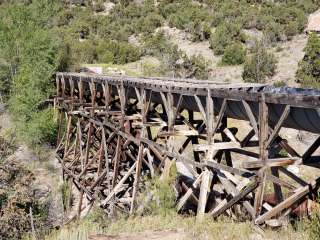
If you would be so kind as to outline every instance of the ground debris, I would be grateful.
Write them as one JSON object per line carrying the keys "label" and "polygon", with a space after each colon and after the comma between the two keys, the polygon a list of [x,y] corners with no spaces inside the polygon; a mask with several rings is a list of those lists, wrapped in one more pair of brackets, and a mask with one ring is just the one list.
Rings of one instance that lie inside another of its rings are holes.
{"label": "ground debris", "polygon": [[32,208],[36,226],[38,229],[42,226],[41,219],[45,218],[46,212],[46,204],[38,198],[39,194],[37,189],[33,185],[35,178],[34,174],[22,164],[11,157],[0,164],[0,240],[5,239],[21,239],[23,235],[31,230],[30,217],[29,215],[30,207]]}

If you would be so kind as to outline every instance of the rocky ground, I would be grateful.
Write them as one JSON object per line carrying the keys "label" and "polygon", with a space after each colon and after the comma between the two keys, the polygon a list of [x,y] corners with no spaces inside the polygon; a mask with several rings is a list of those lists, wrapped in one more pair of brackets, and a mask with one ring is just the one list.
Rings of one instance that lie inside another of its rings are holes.
{"label": "rocky ground", "polygon": [[[37,199],[42,199],[41,201],[48,203],[48,217],[46,221],[49,226],[56,226],[60,225],[63,219],[63,211],[61,195],[59,187],[62,182],[60,166],[54,156],[54,149],[50,147],[45,146],[37,152],[34,151],[24,144],[16,141],[14,143],[14,148],[13,153],[6,157],[6,161],[14,161],[32,172],[34,176],[34,180],[32,182],[30,187],[35,192]],[[8,137],[8,135],[15,136],[15,130],[10,117],[4,105],[0,105],[0,124],[1,128],[0,132],[0,136]]]}

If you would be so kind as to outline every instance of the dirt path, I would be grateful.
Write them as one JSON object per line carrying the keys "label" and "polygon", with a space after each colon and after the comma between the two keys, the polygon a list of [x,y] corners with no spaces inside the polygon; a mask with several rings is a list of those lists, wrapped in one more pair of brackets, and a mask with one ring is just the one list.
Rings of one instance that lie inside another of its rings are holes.
{"label": "dirt path", "polygon": [[[178,29],[166,26],[159,29],[165,32],[166,35],[171,42],[177,45],[179,49],[185,52],[188,56],[201,55],[206,60],[210,62],[210,79],[233,83],[242,81],[242,76],[243,66],[219,66],[219,62],[221,61],[221,56],[216,56],[210,48],[210,44],[209,41],[197,42],[192,42],[190,34]],[[295,75],[298,68],[298,64],[304,55],[304,48],[306,45],[308,38],[306,34],[302,34],[294,37],[291,41],[287,41],[280,44],[278,48],[283,50],[277,52],[276,49],[273,50],[278,60],[277,68],[275,76],[267,82],[271,84],[280,81],[286,82],[290,86],[298,86],[295,80]]]}
{"label": "dirt path", "polygon": [[237,83],[242,81],[242,76],[243,66],[225,66],[221,67],[219,64],[221,60],[221,56],[215,56],[210,46],[209,41],[196,42],[192,42],[190,34],[176,28],[170,28],[169,26],[165,26],[158,29],[164,31],[167,37],[172,43],[177,45],[179,49],[186,53],[188,57],[201,55],[206,61],[210,62],[209,63],[209,80],[224,81],[232,83]]}
{"label": "dirt path", "polygon": [[298,69],[298,64],[300,60],[304,57],[304,49],[306,45],[308,40],[308,36],[304,34],[296,36],[290,41],[280,44],[280,46],[283,50],[275,53],[276,57],[278,60],[276,75],[271,79],[270,84],[278,81],[282,81],[286,82],[290,86],[299,86],[295,81],[295,76]]}
{"label": "dirt path", "polygon": [[184,232],[176,230],[168,230],[166,231],[146,231],[138,233],[125,234],[113,235],[95,235],[89,236],[89,240],[181,240],[186,239],[187,236]]}

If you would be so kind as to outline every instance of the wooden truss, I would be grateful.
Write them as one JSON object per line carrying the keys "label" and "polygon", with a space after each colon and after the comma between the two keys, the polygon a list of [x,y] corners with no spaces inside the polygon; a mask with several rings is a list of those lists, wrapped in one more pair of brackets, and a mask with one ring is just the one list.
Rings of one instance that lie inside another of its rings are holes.
{"label": "wooden truss", "polygon": [[[210,88],[202,89],[201,95],[196,91],[188,89],[181,93],[174,92],[170,87],[173,81],[162,80],[163,86],[156,89],[150,85],[150,79],[141,79],[137,85],[132,84],[124,79],[112,79],[103,81],[97,77],[75,77],[71,74],[58,74],[56,79],[57,91],[55,103],[59,110],[59,126],[57,156],[63,168],[64,176],[71,179],[80,192],[82,200],[84,195],[90,202],[96,201],[111,214],[118,210],[131,215],[136,209],[137,196],[144,186],[145,176],[165,175],[173,162],[183,169],[178,180],[180,189],[176,207],[179,212],[194,210],[200,218],[205,213],[217,217],[223,214],[240,219],[251,219],[256,224],[263,224],[271,220],[280,220],[293,213],[297,206],[308,198],[314,200],[320,178],[307,182],[286,169],[286,166],[303,164],[318,167],[318,157],[313,156],[320,144],[320,136],[301,157],[284,139],[279,136],[279,132],[290,113],[291,107],[290,101],[283,105],[283,111],[277,123],[270,125],[268,118],[270,101],[266,101],[267,96],[261,94],[257,97],[240,94],[237,99],[227,94],[212,95]],[[237,129],[228,127],[229,120],[227,113],[231,102],[237,101],[242,104],[252,129],[241,140],[237,135]],[[182,84],[191,87],[195,84],[178,80],[174,84]],[[252,108],[252,101],[256,102],[259,110],[258,115]],[[78,214],[85,208],[80,200]],[[197,107],[193,109],[187,108],[190,102]],[[274,196],[272,201],[266,199],[267,194]]]}

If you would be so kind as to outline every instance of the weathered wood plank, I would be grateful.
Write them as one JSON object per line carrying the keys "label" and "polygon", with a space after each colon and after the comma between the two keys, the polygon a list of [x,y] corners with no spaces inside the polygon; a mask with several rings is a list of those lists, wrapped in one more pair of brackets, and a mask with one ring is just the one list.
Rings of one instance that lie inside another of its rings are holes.
{"label": "weathered wood plank", "polygon": [[198,204],[197,213],[197,219],[199,219],[201,220],[205,212],[207,202],[208,192],[210,192],[211,181],[212,179],[212,174],[210,171],[206,170],[203,174],[201,183],[199,200]]}

